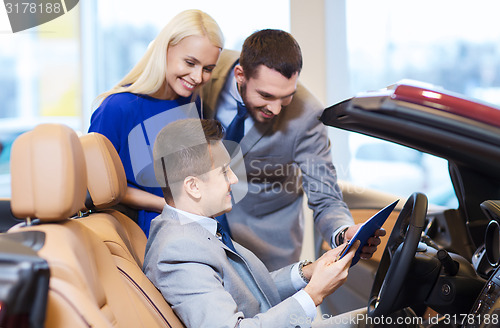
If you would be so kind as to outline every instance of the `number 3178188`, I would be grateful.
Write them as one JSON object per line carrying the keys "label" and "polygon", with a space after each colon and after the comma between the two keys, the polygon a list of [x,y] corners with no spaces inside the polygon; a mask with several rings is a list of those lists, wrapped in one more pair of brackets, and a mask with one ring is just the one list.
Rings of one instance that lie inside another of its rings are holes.
{"label": "number 3178188", "polygon": [[6,2],[5,3],[7,14],[12,14],[10,13],[19,14],[50,14],[54,13],[56,14],[61,13],[63,9],[60,3],[56,3],[44,2],[40,3],[26,2],[18,2],[14,3]]}

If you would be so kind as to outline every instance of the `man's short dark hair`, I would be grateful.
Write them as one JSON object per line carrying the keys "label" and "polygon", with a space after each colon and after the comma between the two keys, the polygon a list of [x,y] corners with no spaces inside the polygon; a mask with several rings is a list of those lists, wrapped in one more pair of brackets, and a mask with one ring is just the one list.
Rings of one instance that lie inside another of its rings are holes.
{"label": "man's short dark hair", "polygon": [[284,76],[289,79],[296,73],[300,73],[303,61],[300,47],[297,42],[290,33],[281,30],[271,29],[265,29],[256,32],[249,36],[244,42],[240,56],[239,64],[243,67],[244,73],[247,79],[254,77],[257,69],[260,65],[264,65],[269,68],[274,69]]}
{"label": "man's short dark hair", "polygon": [[165,199],[169,200],[173,200],[172,192],[171,188],[174,183],[183,181],[187,176],[199,176],[213,169],[213,160],[208,146],[223,139],[223,127],[219,121],[211,119],[181,119],[168,124],[158,134],[153,149],[155,176],[163,191]]}

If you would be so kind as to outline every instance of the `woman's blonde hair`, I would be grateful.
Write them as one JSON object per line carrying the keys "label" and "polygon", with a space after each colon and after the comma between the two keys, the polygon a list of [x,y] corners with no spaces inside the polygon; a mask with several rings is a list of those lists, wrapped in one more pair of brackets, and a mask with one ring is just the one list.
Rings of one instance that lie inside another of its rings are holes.
{"label": "woman's blonde hair", "polygon": [[176,15],[162,30],[149,46],[145,54],[126,76],[110,90],[101,94],[96,98],[96,102],[101,102],[107,97],[115,93],[128,92],[139,94],[152,94],[159,90],[166,80],[167,64],[167,52],[169,46],[174,46],[188,36],[206,36],[213,45],[222,49],[224,42],[224,38],[221,29],[213,18],[201,10],[191,9],[182,12]]}

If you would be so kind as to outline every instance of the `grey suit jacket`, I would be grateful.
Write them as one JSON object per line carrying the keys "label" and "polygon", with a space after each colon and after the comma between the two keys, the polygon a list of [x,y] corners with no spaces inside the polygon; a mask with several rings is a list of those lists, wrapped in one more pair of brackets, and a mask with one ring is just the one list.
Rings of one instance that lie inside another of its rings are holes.
{"label": "grey suit jacket", "polygon": [[[233,239],[252,251],[263,261],[271,271],[294,262],[298,261],[302,247],[304,222],[302,207],[304,190],[307,195],[309,207],[314,211],[315,226],[321,233],[324,239],[330,241],[334,231],[341,226],[354,224],[337,183],[336,172],[331,160],[330,145],[325,126],[318,119],[324,109],[314,96],[303,86],[299,83],[292,101],[270,124],[256,124],[244,137],[241,142],[241,147],[247,172],[248,193],[227,215]],[[238,52],[223,50],[211,79],[203,88],[203,110],[206,118],[215,118],[219,97],[229,74],[233,74],[233,68],[239,56]]]}
{"label": "grey suit jacket", "polygon": [[171,305],[175,312],[187,327],[264,327],[296,327],[296,317],[305,318],[305,313],[298,301],[291,297],[296,291],[290,281],[290,265],[271,274],[259,259],[249,251],[235,242],[236,254],[232,251],[212,234],[198,223],[191,221],[186,222],[182,215],[166,207],[161,214],[151,222],[150,236],[147,244],[144,265],[144,272]]}

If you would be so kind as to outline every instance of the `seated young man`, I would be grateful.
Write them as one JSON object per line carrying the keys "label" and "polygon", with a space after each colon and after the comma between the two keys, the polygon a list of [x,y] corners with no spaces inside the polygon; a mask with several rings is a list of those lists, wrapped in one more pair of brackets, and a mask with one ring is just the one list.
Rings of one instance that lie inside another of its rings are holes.
{"label": "seated young man", "polygon": [[230,158],[222,142],[223,130],[219,122],[214,120],[185,119],[170,123],[159,132],[154,147],[155,170],[156,178],[162,187],[167,204],[160,215],[152,221],[144,262],[144,271],[170,304],[175,312],[187,327],[297,327],[310,326],[316,315],[316,308],[324,298],[340,287],[347,277],[348,269],[357,246],[341,259],[336,258],[342,247],[330,250],[315,262],[307,265],[297,263],[270,273],[259,259],[251,252],[224,235],[214,217],[231,210],[231,186],[237,182],[237,178],[229,166]]}

